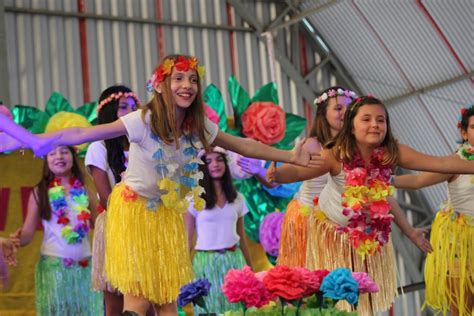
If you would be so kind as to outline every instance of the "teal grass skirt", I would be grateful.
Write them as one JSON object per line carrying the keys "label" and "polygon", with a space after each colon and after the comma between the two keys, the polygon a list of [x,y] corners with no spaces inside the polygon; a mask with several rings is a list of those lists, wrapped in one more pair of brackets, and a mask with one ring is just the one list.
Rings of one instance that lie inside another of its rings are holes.
{"label": "teal grass skirt", "polygon": [[[228,250],[224,252],[210,251],[196,251],[193,261],[193,268],[196,279],[207,278],[211,285],[210,291],[207,297],[205,297],[205,302],[209,312],[218,314],[223,313],[227,310],[240,310],[241,306],[238,304],[233,304],[229,303],[223,293],[221,288],[224,282],[224,277],[230,269],[241,269],[247,264],[239,247],[234,251]],[[194,315],[199,315],[199,313],[205,313],[205,310],[195,305],[194,310]]]}
{"label": "teal grass skirt", "polygon": [[36,314],[39,316],[66,316],[74,316],[78,315],[83,316],[89,316],[104,315],[103,300],[102,293],[93,291],[91,285],[91,270],[90,257],[87,267],[84,261],[82,266],[76,261],[67,262],[67,268],[62,258],[49,256],[41,256],[39,261],[36,266],[35,274],[36,294]]}

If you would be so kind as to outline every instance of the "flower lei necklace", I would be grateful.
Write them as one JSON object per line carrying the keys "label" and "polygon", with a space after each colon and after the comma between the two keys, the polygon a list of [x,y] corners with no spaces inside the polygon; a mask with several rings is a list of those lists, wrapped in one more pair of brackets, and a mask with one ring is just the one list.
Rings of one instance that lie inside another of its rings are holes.
{"label": "flower lei necklace", "polygon": [[467,141],[463,143],[458,150],[457,153],[461,158],[469,161],[474,160],[474,146],[471,146]]}
{"label": "flower lei necklace", "polygon": [[380,249],[389,239],[393,215],[389,214],[391,207],[386,198],[394,193],[394,188],[390,184],[390,180],[392,173],[392,165],[385,165],[382,163],[385,152],[384,148],[376,148],[371,154],[369,165],[367,167],[359,152],[354,155],[352,162],[343,165],[346,173],[345,184],[345,190],[342,195],[343,215],[349,218],[347,226],[338,228],[349,235],[349,239],[358,254],[363,258],[368,254],[372,255]]}
{"label": "flower lei necklace", "polygon": [[[76,177],[71,177],[69,180],[70,187],[69,192],[73,202],[70,208],[65,196],[65,188],[61,184],[61,179],[56,176],[49,186],[48,193],[49,200],[53,214],[58,218],[56,223],[64,225],[61,231],[61,235],[68,244],[76,244],[80,243],[90,230],[89,226],[90,212],[88,209],[89,202],[87,194],[83,184]],[[70,216],[75,216],[79,222],[72,227]]]}

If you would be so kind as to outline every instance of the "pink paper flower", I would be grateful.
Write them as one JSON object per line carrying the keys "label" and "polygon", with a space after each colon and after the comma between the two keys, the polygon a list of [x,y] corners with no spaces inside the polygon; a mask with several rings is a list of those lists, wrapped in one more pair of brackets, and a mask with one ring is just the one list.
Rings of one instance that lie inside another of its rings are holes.
{"label": "pink paper flower", "polygon": [[216,111],[208,105],[206,104],[204,104],[205,111],[206,115],[210,121],[211,120],[213,123],[218,124],[219,124],[219,117]]}
{"label": "pink paper flower", "polygon": [[311,271],[305,268],[296,268],[296,272],[297,271],[301,274],[304,286],[305,286],[303,297],[307,297],[312,295],[319,291],[319,290],[321,283],[322,278],[321,280],[320,274],[315,271]]}
{"label": "pink paper flower", "polygon": [[7,118],[13,119],[13,117],[9,109],[5,105],[1,104],[0,105],[0,114],[4,114],[2,115],[9,117]]}
{"label": "pink paper flower", "polygon": [[367,172],[365,168],[355,168],[346,174],[346,183],[347,185],[356,186],[360,186],[365,184],[365,180],[367,175]]}
{"label": "pink paper flower", "polygon": [[358,282],[359,286],[359,292],[360,294],[367,293],[374,293],[379,291],[379,289],[376,283],[371,279],[367,273],[363,272],[353,272],[352,275],[354,279]]}
{"label": "pink paper flower", "polygon": [[264,283],[258,280],[256,276],[248,266],[245,266],[242,270],[230,269],[224,279],[224,283],[222,287],[222,290],[229,302],[234,303],[243,302],[247,308],[249,308],[254,306],[258,308],[267,304],[271,300],[272,296],[265,287]]}

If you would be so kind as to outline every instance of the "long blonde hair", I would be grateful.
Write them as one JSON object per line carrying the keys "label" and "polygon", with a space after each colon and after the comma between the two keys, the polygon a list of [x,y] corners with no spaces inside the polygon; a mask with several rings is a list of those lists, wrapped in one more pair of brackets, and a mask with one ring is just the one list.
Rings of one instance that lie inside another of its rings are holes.
{"label": "long blonde hair", "polygon": [[[201,85],[199,75],[198,78],[198,90],[195,99],[186,111],[182,126],[176,126],[175,107],[171,87],[171,76],[167,75],[161,83],[161,93],[154,91],[152,99],[145,105],[142,118],[144,119],[147,112],[151,111],[151,119],[150,123],[152,132],[168,145],[175,141],[177,150],[180,147],[179,140],[181,133],[189,134],[196,133],[205,150],[210,150],[210,146],[205,136],[205,113],[202,98]],[[169,59],[175,61],[181,56],[188,60],[192,57],[184,55],[169,55],[164,58],[160,64]]]}
{"label": "long blonde hair", "polygon": [[345,113],[343,127],[334,140],[327,147],[332,149],[334,155],[345,163],[349,163],[353,159],[354,155],[357,151],[357,143],[353,133],[354,119],[357,114],[359,109],[364,105],[380,105],[384,109],[386,120],[387,129],[385,137],[381,144],[385,150],[385,154],[383,160],[383,164],[397,165],[399,158],[399,152],[398,143],[391,131],[389,115],[383,103],[376,98],[369,96],[364,96],[356,99],[349,105]]}

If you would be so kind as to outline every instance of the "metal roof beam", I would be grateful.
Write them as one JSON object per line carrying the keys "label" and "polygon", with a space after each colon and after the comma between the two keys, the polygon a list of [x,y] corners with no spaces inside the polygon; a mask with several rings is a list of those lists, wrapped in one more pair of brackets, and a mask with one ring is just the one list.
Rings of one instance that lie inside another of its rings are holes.
{"label": "metal roof beam", "polygon": [[[315,97],[315,93],[302,76],[299,71],[280,49],[274,46],[274,54],[275,58],[279,61],[280,65],[284,71],[294,82],[298,91],[308,102],[312,102]],[[261,42],[262,41],[265,40],[260,36],[263,31],[263,27],[254,15],[244,6],[240,0],[227,0],[228,3],[232,5],[236,13],[252,27],[256,30],[256,34]]]}
{"label": "metal roof beam", "polygon": [[424,94],[437,89],[468,79],[472,79],[474,75],[474,71],[470,71],[470,72],[450,79],[442,81],[426,87],[418,89],[413,91],[384,101],[386,105],[397,103],[405,99],[422,94]]}

